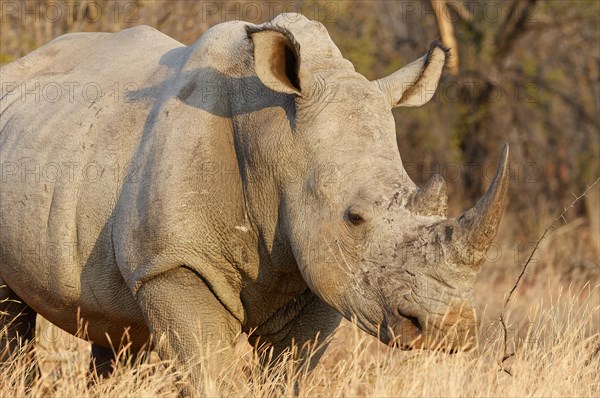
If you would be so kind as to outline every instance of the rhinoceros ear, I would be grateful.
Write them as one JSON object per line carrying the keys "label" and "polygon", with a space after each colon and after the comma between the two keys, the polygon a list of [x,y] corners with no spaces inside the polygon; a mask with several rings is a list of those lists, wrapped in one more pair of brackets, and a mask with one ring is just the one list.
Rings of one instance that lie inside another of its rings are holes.
{"label": "rhinoceros ear", "polygon": [[437,41],[433,41],[427,54],[419,59],[405,66],[399,70],[388,76],[374,81],[373,82],[384,94],[388,99],[392,108],[401,106],[408,107],[420,106],[428,102],[432,97],[437,87],[445,61],[447,48]]}
{"label": "rhinoceros ear", "polygon": [[248,27],[247,32],[254,46],[254,66],[256,74],[263,84],[272,90],[277,92],[302,96],[302,89],[308,85],[309,76],[306,72],[301,70],[300,48],[298,44],[291,33],[285,29],[274,26],[268,27]]}

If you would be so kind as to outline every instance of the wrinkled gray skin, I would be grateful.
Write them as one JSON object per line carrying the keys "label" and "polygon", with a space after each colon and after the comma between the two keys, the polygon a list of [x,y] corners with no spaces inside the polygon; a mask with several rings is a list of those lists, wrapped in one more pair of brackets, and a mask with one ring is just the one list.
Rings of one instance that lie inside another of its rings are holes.
{"label": "wrinkled gray skin", "polygon": [[[497,230],[506,189],[507,147],[489,191],[477,205],[457,219],[447,219],[444,181],[437,175],[421,190],[407,176],[398,153],[391,107],[421,105],[431,99],[443,67],[445,51],[434,42],[427,55],[388,77],[370,83],[343,58],[322,25],[295,14],[285,14],[262,26],[233,21],[215,26],[189,48],[149,27],[139,27],[112,34],[80,33],[65,35],[1,69],[0,146],[2,169],[0,197],[1,297],[23,301],[2,304],[1,310],[20,317],[8,327],[8,337],[32,338],[36,312],[70,333],[78,333],[78,316],[87,322],[88,337],[98,357],[128,329],[134,349],[140,349],[151,336],[160,356],[186,360],[214,346],[218,340],[230,344],[240,332],[253,331],[250,342],[274,347],[276,355],[289,345],[331,335],[342,317],[355,318],[362,330],[405,348],[461,348],[475,333],[472,285],[484,255]],[[60,100],[55,100],[54,84],[64,88]],[[192,373],[192,383],[199,388],[199,368]],[[40,98],[26,92],[40,84]],[[8,359],[15,342],[9,344],[2,357]],[[105,95],[95,99],[98,85]],[[442,338],[454,330],[456,339]]]}

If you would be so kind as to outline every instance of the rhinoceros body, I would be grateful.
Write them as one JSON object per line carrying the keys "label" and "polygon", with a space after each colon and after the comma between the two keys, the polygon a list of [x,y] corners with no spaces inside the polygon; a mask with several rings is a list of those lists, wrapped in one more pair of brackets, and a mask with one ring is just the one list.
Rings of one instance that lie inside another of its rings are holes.
{"label": "rhinoceros body", "polygon": [[354,71],[352,64],[343,58],[322,25],[295,14],[285,14],[262,26],[233,21],[215,26],[189,48],[147,26],[114,33],[81,33],[65,35],[1,69],[0,154],[2,169],[0,188],[1,298],[19,299],[23,304],[2,304],[9,314],[21,313],[22,323],[13,323],[5,337],[31,337],[30,323],[37,312],[69,333],[78,333],[82,318],[87,324],[87,336],[98,349],[119,341],[127,329],[134,348],[140,348],[153,335],[167,338],[157,349],[162,356],[190,357],[218,341],[231,342],[239,332],[253,332],[251,337],[280,351],[292,344],[331,334],[342,317],[353,318],[366,331],[389,343],[402,334],[416,347],[430,347],[420,333],[430,324],[442,332],[451,325],[473,323],[472,284],[480,262],[495,234],[506,189],[506,149],[493,185],[477,206],[457,219],[446,219],[444,182],[437,175],[420,191],[405,173],[396,145],[391,107],[420,105],[431,98],[444,64],[444,51],[434,44],[427,55],[388,77],[371,82]]}
{"label": "rhinoceros body", "polygon": [[[77,313],[90,324],[90,340],[107,345],[105,331],[118,342],[126,326],[143,343],[149,331],[134,296],[143,282],[185,264],[203,279],[231,314],[241,323],[253,328],[263,323],[277,309],[307,289],[296,267],[263,264],[259,275],[257,247],[274,245],[271,238],[253,229],[245,205],[226,94],[217,92],[224,85],[233,90],[247,90],[221,72],[224,54],[233,52],[245,30],[243,23],[231,23],[208,33],[197,48],[184,46],[152,28],[139,27],[113,34],[82,33],[63,36],[23,59],[2,69],[2,82],[18,82],[18,89],[40,86],[41,98],[13,93],[2,104],[2,262],[2,276],[13,291],[39,313],[71,333],[77,332]],[[58,102],[47,101],[54,84],[64,89],[72,83],[72,93],[64,90]],[[261,107],[251,101],[241,107]]]}

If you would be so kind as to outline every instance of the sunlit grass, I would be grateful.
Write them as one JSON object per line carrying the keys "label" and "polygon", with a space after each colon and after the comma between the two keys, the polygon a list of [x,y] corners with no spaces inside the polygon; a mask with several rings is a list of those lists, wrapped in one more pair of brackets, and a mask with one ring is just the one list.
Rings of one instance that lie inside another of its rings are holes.
{"label": "sunlit grass", "polygon": [[[511,307],[509,345],[516,353],[505,365],[513,376],[501,371],[498,361],[503,355],[502,334],[500,328],[493,325],[482,328],[479,345],[475,350],[451,355],[428,351],[402,351],[389,349],[346,322],[335,335],[328,350],[315,370],[311,372],[295,365],[292,355],[268,369],[261,369],[257,356],[242,338],[232,354],[236,359],[222,369],[213,369],[204,376],[202,396],[242,396],[265,397],[292,396],[295,389],[299,397],[396,396],[557,396],[597,396],[600,392],[600,325],[600,286],[588,284],[582,287],[563,288],[546,284],[528,288],[537,300],[517,298]],[[25,348],[12,362],[0,366],[0,396],[62,397],[149,396],[177,396],[178,385],[186,381],[186,369],[177,369],[168,361],[139,361],[133,364],[120,363],[111,378],[93,381],[87,373],[89,352],[87,343],[63,335],[50,341],[41,341],[36,348],[42,375],[32,386],[27,387],[26,376],[33,368],[34,360]],[[494,318],[486,311],[484,323]],[[210,365],[210,357],[202,361]]]}

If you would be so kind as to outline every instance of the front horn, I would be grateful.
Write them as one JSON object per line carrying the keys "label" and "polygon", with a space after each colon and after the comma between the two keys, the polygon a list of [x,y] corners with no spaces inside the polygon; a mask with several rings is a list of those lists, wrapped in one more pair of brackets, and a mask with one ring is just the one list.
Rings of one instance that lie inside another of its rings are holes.
{"label": "front horn", "polygon": [[462,263],[478,269],[488,249],[495,237],[502,214],[509,180],[509,146],[505,143],[499,164],[494,178],[486,193],[480,200],[475,207],[462,214],[455,222],[456,238],[456,244],[455,248]]}

